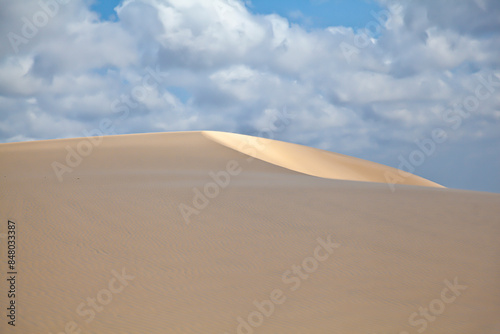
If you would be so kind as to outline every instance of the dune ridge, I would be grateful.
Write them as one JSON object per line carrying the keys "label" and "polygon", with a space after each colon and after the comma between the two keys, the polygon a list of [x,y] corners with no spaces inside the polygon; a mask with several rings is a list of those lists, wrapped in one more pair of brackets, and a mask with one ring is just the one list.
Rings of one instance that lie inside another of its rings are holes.
{"label": "dune ridge", "polygon": [[[394,168],[362,159],[296,144],[263,138],[224,132],[205,131],[201,133],[208,138],[225,146],[258,159],[298,172],[324,178],[344,180],[387,183],[386,174],[400,175],[400,171]],[[436,183],[410,173],[404,172],[404,176],[399,183],[400,184],[434,187],[444,187]]]}

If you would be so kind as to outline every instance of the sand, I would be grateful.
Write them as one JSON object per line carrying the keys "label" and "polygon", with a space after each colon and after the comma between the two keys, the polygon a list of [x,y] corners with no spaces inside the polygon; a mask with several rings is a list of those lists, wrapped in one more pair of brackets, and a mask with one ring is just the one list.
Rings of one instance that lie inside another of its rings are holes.
{"label": "sand", "polygon": [[[113,136],[0,144],[0,329],[0,333],[152,333],[364,333],[368,334],[457,333],[500,333],[500,194],[449,189],[417,176],[406,175],[391,189],[386,180],[387,173],[403,175],[389,167],[338,154],[293,144],[219,132],[183,132]],[[15,298],[8,297],[7,239],[8,219],[16,224]],[[15,326],[9,325],[7,306],[15,299]]]}

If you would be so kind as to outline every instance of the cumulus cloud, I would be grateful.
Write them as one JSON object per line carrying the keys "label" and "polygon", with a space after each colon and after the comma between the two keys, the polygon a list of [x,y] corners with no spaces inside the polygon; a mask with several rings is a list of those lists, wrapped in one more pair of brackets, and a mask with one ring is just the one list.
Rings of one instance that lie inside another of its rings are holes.
{"label": "cumulus cloud", "polygon": [[[275,113],[285,111],[294,117],[291,122],[272,135],[278,139],[291,141],[353,155],[396,166],[398,156],[414,149],[414,141],[426,137],[437,127],[449,130],[449,140],[443,148],[452,147],[455,153],[466,142],[470,151],[464,150],[464,156],[483,150],[482,160],[500,165],[498,154],[500,114],[500,78],[498,53],[500,48],[500,6],[497,0],[441,1],[379,1],[383,8],[362,30],[349,27],[305,28],[277,15],[257,15],[252,13],[248,3],[237,0],[125,0],[116,9],[117,21],[102,21],[85,0],[30,0],[19,2],[0,0],[0,33],[5,40],[0,45],[0,142],[80,136],[99,125],[104,118],[112,120],[115,133],[209,129],[259,134]],[[455,129],[457,112],[446,112],[473,95],[483,80],[492,81],[489,98],[480,100],[469,117],[462,117],[460,126]],[[427,166],[439,166],[439,155],[428,159]],[[439,182],[440,172],[431,172],[428,176]],[[452,157],[458,162],[465,157],[456,154]],[[498,175],[495,180],[500,192]]]}

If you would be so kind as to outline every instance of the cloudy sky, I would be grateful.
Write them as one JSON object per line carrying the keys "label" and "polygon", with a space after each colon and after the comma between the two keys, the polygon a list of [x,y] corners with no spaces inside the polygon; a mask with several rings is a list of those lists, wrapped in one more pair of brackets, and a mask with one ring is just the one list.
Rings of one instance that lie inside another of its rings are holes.
{"label": "cloudy sky", "polygon": [[303,144],[412,170],[416,174],[453,188],[500,192],[500,0],[414,0],[400,1],[378,0],[136,0],[114,1],[66,0],[0,0],[0,142],[8,142],[84,136],[101,132],[108,134],[196,130],[220,130],[268,137]]}

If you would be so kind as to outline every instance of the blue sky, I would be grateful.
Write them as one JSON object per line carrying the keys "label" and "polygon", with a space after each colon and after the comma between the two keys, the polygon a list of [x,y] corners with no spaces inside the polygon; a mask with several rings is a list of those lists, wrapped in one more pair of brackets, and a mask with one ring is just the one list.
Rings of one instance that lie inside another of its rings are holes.
{"label": "blue sky", "polygon": [[[411,160],[415,174],[452,188],[500,192],[500,0],[429,0],[407,1],[381,0],[291,0],[287,1],[241,0],[133,0],[114,11],[119,1],[73,0],[59,6],[35,31],[27,29],[25,19],[44,18],[40,0],[23,0],[22,7],[15,1],[3,2],[0,16],[0,109],[0,142],[10,142],[85,136],[90,131],[98,129],[103,120],[111,118],[115,134],[173,131],[214,130],[263,136],[275,117],[290,115],[291,120],[286,127],[272,132],[273,138],[349,155],[399,168],[402,160]],[[447,131],[445,142],[429,144],[438,129]],[[383,12],[387,20],[379,22],[371,15]],[[363,28],[370,25],[377,33],[367,36]],[[96,11],[102,19],[95,19]]]}
{"label": "blue sky", "polygon": [[105,20],[116,20],[116,13],[114,9],[121,1],[113,0],[95,0],[90,8],[94,11],[100,14],[101,18]]}
{"label": "blue sky", "polygon": [[[373,0],[290,0],[286,1],[280,0],[253,0],[247,2],[247,6],[253,13],[260,14],[276,14],[288,18],[290,22],[300,24],[310,28],[324,28],[330,26],[346,26],[356,28],[360,28],[364,27],[366,23],[373,19],[371,12],[376,12],[380,10],[381,6]],[[91,8],[100,14],[103,19],[116,19],[116,15],[114,8],[121,2],[116,0],[96,0]]]}
{"label": "blue sky", "polygon": [[267,14],[275,13],[287,18],[292,22],[316,28],[322,28],[330,26],[345,26],[357,28],[362,27],[368,22],[373,19],[369,12],[380,10],[380,6],[373,1],[365,0],[303,0],[277,1],[257,0],[253,0],[249,6],[254,13]]}

